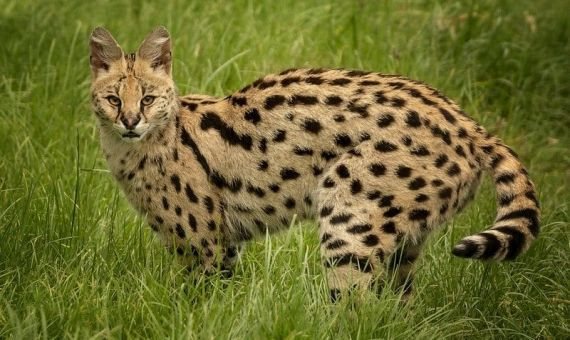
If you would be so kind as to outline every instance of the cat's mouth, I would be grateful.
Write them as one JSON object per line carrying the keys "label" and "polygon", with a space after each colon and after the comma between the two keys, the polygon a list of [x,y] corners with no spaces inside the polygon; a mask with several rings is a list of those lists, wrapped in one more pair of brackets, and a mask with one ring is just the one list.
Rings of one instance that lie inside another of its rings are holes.
{"label": "cat's mouth", "polygon": [[139,138],[140,136],[139,134],[133,131],[129,131],[123,134],[122,135],[123,138]]}

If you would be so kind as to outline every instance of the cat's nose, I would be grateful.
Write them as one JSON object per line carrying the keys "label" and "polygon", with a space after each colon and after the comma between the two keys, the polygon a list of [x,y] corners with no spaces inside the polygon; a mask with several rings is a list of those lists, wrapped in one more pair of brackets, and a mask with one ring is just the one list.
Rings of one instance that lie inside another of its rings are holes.
{"label": "cat's nose", "polygon": [[136,126],[140,121],[140,119],[141,119],[139,115],[136,116],[126,117],[123,115],[120,119],[123,124],[127,130],[134,130]]}

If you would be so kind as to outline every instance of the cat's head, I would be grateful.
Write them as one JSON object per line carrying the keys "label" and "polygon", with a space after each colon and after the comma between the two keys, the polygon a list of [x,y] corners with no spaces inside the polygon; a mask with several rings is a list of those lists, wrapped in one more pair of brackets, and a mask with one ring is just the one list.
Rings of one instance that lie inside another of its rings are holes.
{"label": "cat's head", "polygon": [[172,119],[178,105],[178,101],[175,87],[171,74],[171,40],[168,31],[163,27],[158,27],[145,38],[136,53],[125,54],[110,33],[101,27],[97,27],[93,31],[90,38],[90,60],[92,79],[91,91],[93,109],[100,122],[101,128],[116,135],[126,142],[137,142],[164,126]]}

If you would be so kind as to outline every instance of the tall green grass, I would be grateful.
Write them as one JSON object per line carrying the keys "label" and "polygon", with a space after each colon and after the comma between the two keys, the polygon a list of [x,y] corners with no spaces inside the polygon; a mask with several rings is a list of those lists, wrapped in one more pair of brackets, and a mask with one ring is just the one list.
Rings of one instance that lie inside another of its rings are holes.
{"label": "tall green grass", "polygon": [[[570,337],[570,247],[568,208],[570,200],[570,26],[568,1],[522,0],[496,1],[245,1],[98,1],[63,1],[3,0],[0,4],[0,310],[0,338],[119,338],[123,337],[180,338],[417,338],[537,338],[558,339]],[[89,106],[88,34],[95,25],[105,25],[127,50],[134,50],[149,31],[159,24],[169,27],[174,40],[174,73],[180,91],[226,95],[264,74],[295,66],[323,66],[353,68],[403,74],[428,82],[461,103],[467,112],[519,152],[538,188],[543,207],[542,232],[532,249],[513,263],[487,264],[452,258],[450,248],[461,237],[489,226],[495,215],[492,186],[485,182],[474,204],[440,232],[433,235],[419,265],[414,300],[403,308],[391,292],[361,301],[330,304],[320,263],[315,224],[306,221],[282,235],[250,244],[232,279],[186,276],[127,204],[107,171],[98,147],[98,136]]]}

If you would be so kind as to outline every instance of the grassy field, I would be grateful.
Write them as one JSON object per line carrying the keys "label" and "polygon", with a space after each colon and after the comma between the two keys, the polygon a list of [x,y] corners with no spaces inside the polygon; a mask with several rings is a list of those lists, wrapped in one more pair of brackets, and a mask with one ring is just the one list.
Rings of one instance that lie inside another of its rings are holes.
{"label": "grassy field", "polygon": [[[570,239],[569,226],[570,180],[570,5],[566,0],[454,1],[232,1],[170,1],[159,4],[146,1],[67,1],[1,0],[0,11],[0,338],[246,338],[250,339],[391,338],[435,339],[446,338],[570,338]],[[434,234],[419,264],[414,301],[402,308],[391,292],[359,302],[353,310],[348,300],[330,305],[319,257],[315,224],[305,221],[285,234],[250,244],[232,279],[193,277],[184,274],[126,202],[106,168],[100,152],[94,118],[89,107],[88,35],[95,25],[106,25],[126,50],[134,50],[149,31],[159,23],[168,27],[174,39],[174,74],[181,93],[198,92],[224,96],[267,73],[294,66],[322,66],[352,68],[403,74],[432,84],[463,105],[466,111],[493,133],[498,134],[520,154],[538,188],[543,208],[542,234],[529,252],[513,262],[490,265],[451,257],[450,248],[460,238],[490,225],[496,213],[492,186],[486,180],[475,202],[440,232]]]}

